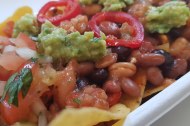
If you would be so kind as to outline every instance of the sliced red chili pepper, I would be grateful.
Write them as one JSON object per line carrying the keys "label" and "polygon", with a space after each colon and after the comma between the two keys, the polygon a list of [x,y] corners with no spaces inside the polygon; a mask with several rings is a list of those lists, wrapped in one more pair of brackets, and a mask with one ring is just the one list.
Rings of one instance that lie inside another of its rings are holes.
{"label": "sliced red chili pepper", "polygon": [[138,48],[142,44],[144,37],[144,29],[141,23],[136,19],[130,15],[124,12],[101,12],[92,17],[93,18],[89,21],[89,25],[92,31],[94,31],[96,37],[100,37],[100,34],[101,30],[98,25],[103,21],[109,21],[121,24],[123,23],[127,23],[133,28],[134,28],[133,32],[131,32],[132,39],[130,40],[122,39],[118,39],[117,37],[110,35],[108,35],[106,41],[108,46],[123,46],[133,48]]}
{"label": "sliced red chili pepper", "polygon": [[[75,0],[62,0],[58,1],[51,1],[47,3],[42,7],[38,13],[37,18],[40,23],[44,23],[47,19],[48,20],[55,25],[59,25],[61,21],[66,20],[68,20],[72,18],[78,16],[76,15],[80,14],[81,10],[79,3]],[[59,14],[55,14],[50,16],[48,16],[48,14],[52,8],[56,9],[59,8],[63,7],[63,9],[60,14],[60,11]]]}

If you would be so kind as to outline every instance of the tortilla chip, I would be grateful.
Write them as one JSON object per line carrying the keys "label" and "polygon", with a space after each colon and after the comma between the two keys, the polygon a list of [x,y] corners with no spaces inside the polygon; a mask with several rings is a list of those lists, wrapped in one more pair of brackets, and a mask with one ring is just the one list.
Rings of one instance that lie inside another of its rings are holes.
{"label": "tortilla chip", "polygon": [[123,126],[123,124],[125,120],[126,119],[122,119],[118,121],[114,124],[111,126]]}
{"label": "tortilla chip", "polygon": [[31,8],[27,6],[22,6],[24,7],[20,7],[20,8],[16,10],[14,14],[6,20],[0,24],[0,34],[1,36],[5,36],[4,32],[2,31],[5,25],[6,27],[6,23],[9,21],[14,21],[14,22],[20,19],[23,15],[28,14],[26,13],[32,14],[33,12]]}
{"label": "tortilla chip", "polygon": [[92,126],[98,124],[98,123],[112,120],[116,120],[123,119],[127,116],[130,111],[125,105],[121,104],[117,104],[110,108],[110,110],[104,110],[93,107],[88,107],[77,109],[73,108],[69,108],[65,109],[51,122],[49,126]]}
{"label": "tortilla chip", "polygon": [[36,126],[36,124],[28,123],[29,122],[22,123],[18,122],[10,126]]}
{"label": "tortilla chip", "polygon": [[150,96],[153,94],[157,93],[163,90],[169,86],[174,82],[176,81],[173,79],[166,78],[162,83],[161,85],[152,87],[146,88],[145,92],[143,96],[143,98]]}
{"label": "tortilla chip", "polygon": [[131,111],[132,111],[138,107],[140,106],[144,93],[145,88],[147,79],[146,78],[146,70],[144,69],[139,69],[133,78],[134,81],[139,85],[141,92],[141,96],[136,98],[125,95],[123,96],[121,102],[127,106],[127,107],[131,109]]}

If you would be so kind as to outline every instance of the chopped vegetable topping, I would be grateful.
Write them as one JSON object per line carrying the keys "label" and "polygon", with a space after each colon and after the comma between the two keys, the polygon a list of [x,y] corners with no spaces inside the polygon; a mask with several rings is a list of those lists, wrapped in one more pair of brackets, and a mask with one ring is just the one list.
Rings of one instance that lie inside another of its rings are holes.
{"label": "chopped vegetable topping", "polygon": [[186,24],[186,22],[190,15],[190,11],[185,2],[177,1],[171,1],[159,7],[151,7],[148,12],[145,18],[146,18],[146,29],[151,32],[166,33],[170,31],[170,29],[175,27],[177,28]]}
{"label": "chopped vegetable topping", "polygon": [[39,29],[36,17],[30,14],[25,14],[27,15],[22,16],[15,24],[13,32],[13,36],[12,34],[13,37],[17,37],[20,32],[22,32],[30,36],[37,36],[39,32]]}
{"label": "chopped vegetable topping", "polygon": [[66,34],[66,32],[64,29],[53,26],[50,22],[47,22],[42,25],[42,29],[40,34],[39,35],[39,39],[40,43],[39,44],[39,48],[44,54],[52,56],[55,59],[60,58],[64,59],[65,62],[68,62],[70,59],[75,58],[79,61],[94,61],[99,59],[106,54],[106,44],[104,39],[102,38],[95,38],[93,32],[85,32],[84,35],[82,35],[78,32],[74,32],[70,34]]}
{"label": "chopped vegetable topping", "polygon": [[6,85],[5,84],[5,88],[3,94],[3,95],[0,101],[3,101],[5,98],[7,94],[9,97],[8,103],[13,105],[18,106],[18,95],[20,91],[22,92],[22,96],[24,97],[26,96],[29,89],[32,81],[33,79],[31,69],[27,68],[23,68],[21,71],[14,74],[9,78]]}

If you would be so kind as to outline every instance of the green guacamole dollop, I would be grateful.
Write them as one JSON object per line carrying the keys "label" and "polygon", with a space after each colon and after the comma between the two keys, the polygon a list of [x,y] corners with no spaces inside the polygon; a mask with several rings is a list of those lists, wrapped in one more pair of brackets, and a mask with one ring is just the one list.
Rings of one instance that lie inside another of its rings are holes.
{"label": "green guacamole dollop", "polygon": [[105,55],[106,53],[106,43],[103,37],[101,38],[95,38],[93,32],[85,32],[84,35],[82,35],[78,32],[74,32],[69,34],[67,34],[65,30],[61,28],[56,27],[49,22],[47,22],[42,25],[42,27],[41,32],[38,37],[39,41],[39,49],[43,54],[51,56],[55,59],[62,58],[66,64],[70,59],[74,58],[78,60],[79,61],[95,61],[99,59]]}
{"label": "green guacamole dollop", "polygon": [[14,24],[13,35],[11,36],[16,37],[17,37],[20,32],[24,33],[30,36],[37,36],[39,32],[40,29],[39,29],[36,17],[30,14],[27,14],[23,16],[19,19],[21,20],[16,21],[15,26]]}
{"label": "green guacamole dollop", "polygon": [[177,28],[186,24],[186,22],[188,19],[190,15],[190,11],[186,4],[184,2],[180,1],[171,1],[159,7],[151,7],[146,15],[145,20],[146,20],[146,24],[145,26],[148,31],[153,33],[154,32],[162,33],[166,33],[170,31],[170,29],[175,28],[173,27]]}
{"label": "green guacamole dollop", "polygon": [[[121,11],[121,9],[126,7],[126,6],[131,4],[135,1],[133,0],[99,0],[98,3],[99,4],[104,6],[103,11]],[[80,0],[80,3],[85,5],[89,5],[94,3],[96,0]]]}

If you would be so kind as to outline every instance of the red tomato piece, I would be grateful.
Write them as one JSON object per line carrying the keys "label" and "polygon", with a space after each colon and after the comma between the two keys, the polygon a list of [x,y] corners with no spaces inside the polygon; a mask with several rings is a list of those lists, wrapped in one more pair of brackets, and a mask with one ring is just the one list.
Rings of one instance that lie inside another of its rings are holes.
{"label": "red tomato piece", "polygon": [[5,26],[3,30],[3,31],[7,36],[8,37],[12,37],[12,35],[14,27],[14,21],[8,21]]}
{"label": "red tomato piece", "polygon": [[66,103],[66,97],[75,89],[76,85],[76,74],[72,61],[70,61],[69,65],[62,71],[58,72],[57,75],[57,80],[55,84],[57,88],[54,90],[54,94],[55,100],[57,103],[61,108],[65,107]]}
{"label": "red tomato piece", "polygon": [[17,53],[13,52],[6,52],[7,53],[3,53],[1,56],[0,54],[0,66],[1,66],[5,69],[9,71],[9,70],[13,70],[13,71],[18,69],[19,66],[26,62],[26,60],[22,58],[15,54]]}
{"label": "red tomato piece", "polygon": [[16,39],[14,40],[16,41],[13,41],[16,46],[16,47],[20,48],[27,47],[33,50],[36,50],[36,43],[29,38],[30,37],[23,33],[20,33]]}
{"label": "red tomato piece", "polygon": [[2,46],[13,45],[13,43],[11,43],[8,37],[0,36],[0,45]]}
{"label": "red tomato piece", "polygon": [[26,96],[23,100],[23,97],[22,99],[21,92],[18,97],[19,97],[19,105],[20,106],[16,107],[12,105],[9,105],[7,101],[5,99],[0,105],[0,112],[2,117],[7,124],[10,125],[14,124],[14,123],[19,121],[28,120],[30,112],[30,105],[33,100],[30,98]]}

